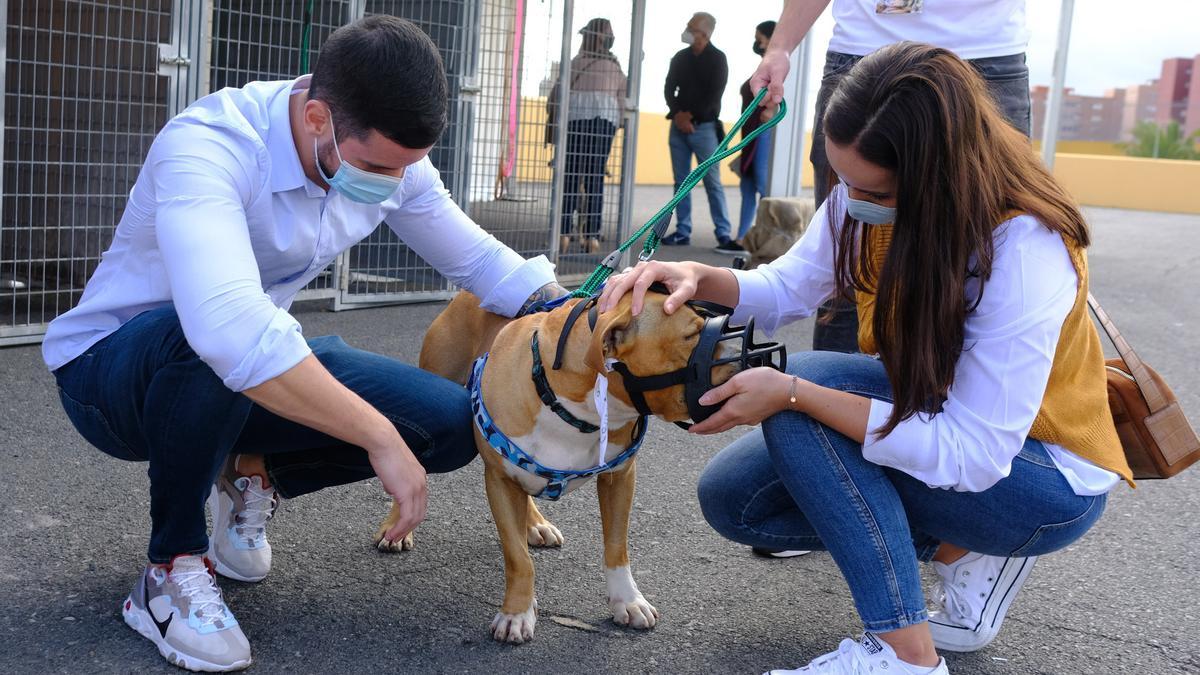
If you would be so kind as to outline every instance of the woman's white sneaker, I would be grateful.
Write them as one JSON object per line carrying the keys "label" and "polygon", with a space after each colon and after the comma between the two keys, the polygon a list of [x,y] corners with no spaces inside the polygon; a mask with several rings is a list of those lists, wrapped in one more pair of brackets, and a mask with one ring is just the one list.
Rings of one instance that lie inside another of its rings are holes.
{"label": "woman's white sneaker", "polygon": [[122,611],[125,622],[156,645],[161,655],[170,663],[194,671],[221,672],[244,669],[251,664],[251,650],[245,635],[225,603],[207,561],[199,555],[176,556],[170,565],[148,565],[135,587],[123,604]]}
{"label": "woman's white sneaker", "polygon": [[239,476],[234,470],[234,458],[230,457],[213,486],[207,502],[214,521],[208,554],[218,573],[229,578],[246,582],[257,582],[265,578],[270,571],[272,559],[271,548],[265,533],[266,524],[272,518],[278,503],[277,492],[271,487],[264,487],[262,476]]}
{"label": "woman's white sneaker", "polygon": [[948,675],[948,670],[944,659],[939,658],[938,665],[931,667],[915,665],[899,660],[891,646],[870,632],[865,632],[858,642],[848,638],[841,642],[838,649],[815,659],[805,666],[791,670],[772,670],[766,675],[815,675],[819,674],[838,675]]}
{"label": "woman's white sneaker", "polygon": [[1009,558],[971,552],[949,565],[934,561],[933,566],[940,578],[938,585],[933,589],[929,625],[937,649],[959,652],[971,652],[979,650],[991,642],[998,633],[1008,609],[1033,567],[1037,557]]}

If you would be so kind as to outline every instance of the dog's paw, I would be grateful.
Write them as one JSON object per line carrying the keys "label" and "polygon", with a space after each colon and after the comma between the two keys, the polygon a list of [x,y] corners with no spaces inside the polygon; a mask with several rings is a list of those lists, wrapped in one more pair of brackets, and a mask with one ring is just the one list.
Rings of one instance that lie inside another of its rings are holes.
{"label": "dog's paw", "polygon": [[532,639],[536,622],[536,601],[529,609],[518,614],[497,613],[491,623],[491,630],[493,638],[497,641],[513,644],[521,644]]}
{"label": "dog's paw", "polygon": [[375,534],[375,542],[379,551],[393,553],[412,550],[414,546],[414,537],[412,531],[398,540],[393,541],[389,540],[385,537],[386,529],[382,528]]}
{"label": "dog's paw", "polygon": [[558,530],[559,529],[547,520],[528,526],[528,545],[534,547],[561,547],[564,540],[562,533]]}
{"label": "dog's paw", "polygon": [[654,607],[639,593],[636,597],[628,601],[609,598],[609,605],[613,615],[613,619],[616,624],[641,629],[649,629],[655,626],[660,616],[658,610]]}

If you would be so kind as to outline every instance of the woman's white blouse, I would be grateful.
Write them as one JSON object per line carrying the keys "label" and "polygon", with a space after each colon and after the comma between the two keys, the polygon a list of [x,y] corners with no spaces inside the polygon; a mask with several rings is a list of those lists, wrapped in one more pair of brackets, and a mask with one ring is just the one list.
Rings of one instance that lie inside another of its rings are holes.
{"label": "woman's white blouse", "polygon": [[[931,486],[962,491],[983,491],[1010,474],[1012,462],[1022,448],[1039,409],[1046,388],[1062,324],[1074,304],[1079,280],[1062,238],[1031,216],[1021,215],[996,227],[993,270],[980,303],[966,318],[964,347],[941,415],[918,414],[900,423],[886,437],[876,435],[894,409],[890,403],[872,399],[863,454],[871,462],[901,470]],[[834,294],[834,242],[825,205],[818,209],[804,235],[784,256],[755,270],[733,272],[739,284],[739,302],[733,321],[743,321],[752,315],[768,334],[783,324],[812,315],[818,306]],[[1108,492],[1120,477],[1059,446],[1046,443],[1049,456],[1077,495],[1093,495]],[[843,220],[845,198],[826,200],[842,211],[833,215],[838,227]],[[965,289],[968,297],[976,298],[979,291],[978,279],[970,279]]]}

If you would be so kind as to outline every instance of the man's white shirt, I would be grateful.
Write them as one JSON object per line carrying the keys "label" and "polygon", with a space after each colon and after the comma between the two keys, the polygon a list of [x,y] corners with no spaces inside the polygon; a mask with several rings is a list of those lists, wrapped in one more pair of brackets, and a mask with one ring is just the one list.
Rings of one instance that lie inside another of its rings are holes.
{"label": "man's white shirt", "polygon": [[382,204],[357,204],[331,189],[328,193],[304,176],[289,118],[290,95],[303,95],[303,81],[276,81],[225,89],[200,99],[165,126],[152,145],[112,240],[76,307],[51,322],[43,343],[43,356],[51,371],[64,365],[144,311],[174,304],[188,343],[230,389],[241,392],[286,372],[311,353],[298,323],[287,311],[296,295],[338,255],[385,223],[414,251],[450,280],[480,297],[485,309],[512,317],[534,290],[554,281],[553,266],[543,255],[527,261],[471,221],[450,197],[428,157],[407,168],[399,189]]}

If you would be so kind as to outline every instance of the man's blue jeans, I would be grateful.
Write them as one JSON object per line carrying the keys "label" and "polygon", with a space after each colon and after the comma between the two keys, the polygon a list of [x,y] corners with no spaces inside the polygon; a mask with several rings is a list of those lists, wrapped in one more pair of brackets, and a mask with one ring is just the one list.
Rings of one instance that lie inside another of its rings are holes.
{"label": "man's blue jeans", "polygon": [[740,217],[737,239],[741,240],[753,226],[756,214],[758,198],[767,196],[768,183],[773,136],[774,130],[766,130],[755,141],[754,155],[751,161],[751,170],[750,175],[743,175],[740,179],[741,202]]}
{"label": "man's blue jeans", "polygon": [[[669,145],[676,193],[692,169],[692,156],[696,157],[698,164],[712,156],[718,144],[715,122],[696,123],[694,133],[685,134],[672,124],[669,135]],[[715,163],[703,177],[711,217],[715,225],[715,234],[718,242],[729,240],[731,225],[727,215],[726,199],[720,179],[719,166]],[[680,237],[690,238],[692,229],[692,206],[690,193],[683,197],[676,207],[676,222],[675,231]]]}
{"label": "man's blue jeans", "polygon": [[[716,455],[701,475],[697,492],[705,518],[718,533],[741,544],[772,549],[827,549],[845,577],[866,631],[885,632],[927,621],[926,603],[921,586],[917,561],[930,559],[942,540],[987,555],[1020,557],[1044,554],[1063,548],[1083,535],[1102,514],[1108,495],[1078,497],[1054,465],[1041,442],[1029,439],[1013,462],[1010,475],[983,492],[974,493],[932,488],[903,472],[871,463],[862,456],[862,445],[798,412],[781,412]],[[810,351],[791,356],[787,372],[816,384],[877,399],[890,400],[891,390],[882,363],[870,356]]]}
{"label": "man's blue jeans", "polygon": [[[156,563],[168,563],[174,555],[203,553],[208,547],[204,501],[228,454],[264,454],[271,482],[282,497],[293,497],[324,488],[375,476],[364,450],[266,411],[241,393],[231,392],[187,344],[173,306],[144,312],[55,372],[66,415],[85,439],[100,450],[119,459],[149,462],[151,529],[149,559]],[[351,348],[336,335],[308,341],[315,355],[334,377],[390,419],[426,470],[431,473],[450,472],[467,464],[476,455],[468,393],[462,386],[391,358]]]}

